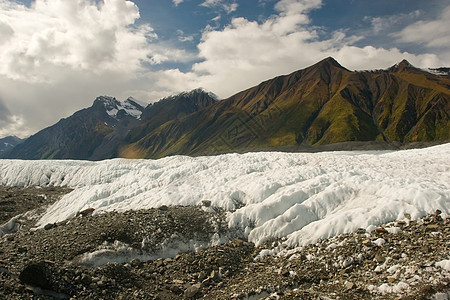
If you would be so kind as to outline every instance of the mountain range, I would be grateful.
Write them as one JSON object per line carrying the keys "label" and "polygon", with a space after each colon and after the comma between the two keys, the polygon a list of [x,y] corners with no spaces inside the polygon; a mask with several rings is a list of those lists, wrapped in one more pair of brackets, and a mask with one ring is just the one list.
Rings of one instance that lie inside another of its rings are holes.
{"label": "mountain range", "polygon": [[8,137],[0,138],[0,154],[3,152],[10,150],[22,142],[23,142],[23,139],[21,139],[15,136],[6,136]]}
{"label": "mountain range", "polygon": [[96,160],[106,158],[110,158],[115,156],[114,150],[131,128],[133,128],[139,124],[139,118],[144,109],[143,105],[139,104],[136,99],[130,98],[123,102],[121,102],[112,97],[101,96],[96,99],[91,107],[78,111],[71,116],[67,118],[62,119],[54,125],[44,129],[35,134],[6,154],[10,158],[35,159],[59,159],[63,158],[78,159],[87,159]]}
{"label": "mountain range", "polygon": [[415,67],[405,60],[385,70],[359,71],[350,71],[331,58],[327,58],[312,66],[289,74],[271,79],[220,101],[212,94],[200,89],[165,98],[147,106],[132,98],[122,102],[110,97],[98,97],[90,108],[84,109],[35,134],[2,156],[10,158],[35,159],[63,158],[96,160],[115,157],[136,158],[157,158],[169,155],[199,155],[259,149],[279,149],[285,147],[320,147],[348,142],[371,142],[385,145],[421,142],[444,142],[450,140],[450,77],[448,68],[423,70]]}

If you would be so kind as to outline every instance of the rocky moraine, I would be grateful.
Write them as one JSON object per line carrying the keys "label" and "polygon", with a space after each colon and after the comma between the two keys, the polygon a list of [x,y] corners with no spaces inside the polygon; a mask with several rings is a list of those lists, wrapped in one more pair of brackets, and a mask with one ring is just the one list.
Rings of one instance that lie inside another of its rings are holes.
{"label": "rocky moraine", "polygon": [[[256,246],[239,233],[228,229],[225,211],[208,207],[210,203],[203,203],[203,207],[165,206],[153,209],[91,215],[87,212],[67,221],[47,225],[39,230],[35,228],[36,222],[47,206],[71,190],[58,188],[12,188],[0,187],[0,224],[4,224],[13,217],[20,214],[18,231],[5,234],[0,239],[0,299],[15,299],[206,299],[450,299],[450,218],[439,211],[414,221],[406,214],[404,219],[379,226],[333,237],[304,247],[289,249],[281,238]],[[174,249],[183,249],[177,254]]]}

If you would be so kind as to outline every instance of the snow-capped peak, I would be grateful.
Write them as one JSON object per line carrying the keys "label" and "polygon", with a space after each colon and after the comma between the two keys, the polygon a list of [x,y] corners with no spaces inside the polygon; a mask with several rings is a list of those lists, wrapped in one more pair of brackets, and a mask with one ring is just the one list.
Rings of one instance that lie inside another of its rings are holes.
{"label": "snow-capped peak", "polygon": [[218,97],[213,92],[205,90],[204,88],[199,88],[181,93],[182,95],[191,96],[195,94],[199,94],[204,93],[206,94],[215,100],[218,100]]}
{"label": "snow-capped peak", "polygon": [[122,114],[124,113],[133,117],[137,119],[140,119],[142,112],[147,105],[131,97],[124,101],[118,101],[116,98],[107,96],[101,96],[96,99],[101,102],[105,108],[107,114],[113,118],[117,118],[119,112],[123,111]]}
{"label": "snow-capped peak", "polygon": [[219,100],[217,96],[213,92],[205,90],[204,88],[197,88],[190,91],[186,91],[176,94],[166,97],[162,98],[161,100],[169,99],[179,97],[190,97],[197,94],[206,94],[210,97],[217,101],[218,100]]}

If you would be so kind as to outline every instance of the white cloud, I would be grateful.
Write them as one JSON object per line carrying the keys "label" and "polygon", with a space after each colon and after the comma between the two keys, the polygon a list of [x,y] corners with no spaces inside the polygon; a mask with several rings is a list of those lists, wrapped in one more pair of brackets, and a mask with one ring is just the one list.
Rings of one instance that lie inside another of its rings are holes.
{"label": "white cloud", "polygon": [[392,32],[392,28],[401,24],[407,23],[409,24],[413,21],[417,19],[421,14],[421,10],[417,10],[410,13],[392,15],[388,16],[370,17],[367,16],[363,19],[370,22],[372,26],[372,29],[376,35],[386,31]]}
{"label": "white cloud", "polygon": [[194,35],[186,35],[183,30],[179,29],[176,32],[177,37],[178,35],[178,40],[182,42],[192,42],[194,39]]}
{"label": "white cloud", "polygon": [[233,0],[234,1],[226,0],[205,0],[204,2],[200,4],[201,6],[213,8],[216,7],[218,7],[226,11],[228,14],[232,12],[237,10],[238,6],[237,2]]}
{"label": "white cloud", "polygon": [[283,15],[303,14],[307,12],[312,9],[316,9],[321,7],[322,3],[322,0],[281,0],[275,4],[275,9],[279,11]]}
{"label": "white cloud", "polygon": [[311,10],[320,8],[322,4],[320,0],[283,0],[276,3],[275,7],[279,14],[271,17],[263,22],[250,21],[244,18],[234,18],[229,25],[220,30],[209,27],[204,32],[198,47],[201,61],[193,65],[193,72],[183,73],[178,70],[172,70],[164,72],[162,80],[175,86],[179,85],[190,86],[196,84],[213,91],[221,97],[227,97],[239,91],[281,74],[286,74],[313,64],[326,57],[333,56],[348,69],[359,69],[386,68],[406,58],[412,63],[421,67],[439,64],[439,60],[436,55],[430,54],[416,55],[401,51],[397,48],[387,49],[370,46],[360,47],[354,46],[355,42],[362,38],[357,36],[347,36],[344,31],[335,31],[331,38],[324,40],[320,39],[314,27],[310,26],[309,14]]}
{"label": "white cloud", "polygon": [[406,27],[399,32],[393,35],[403,42],[424,44],[427,48],[441,48],[446,50],[447,55],[449,54],[450,44],[450,6],[449,4],[435,20],[424,20],[418,21]]}
{"label": "white cloud", "polygon": [[139,18],[139,9],[132,1],[116,0],[93,1],[89,0],[68,1],[64,0],[37,0],[28,7],[11,1],[0,0],[0,97],[10,113],[0,124],[0,134],[27,135],[55,123],[58,119],[68,116],[77,110],[91,105],[93,100],[99,95],[106,94],[122,98],[131,96],[123,93],[132,91],[141,96],[145,96],[144,90],[151,90],[151,94],[156,97],[161,89],[143,80],[145,73],[149,71],[148,66],[168,61],[185,61],[189,55],[182,50],[167,48],[159,43],[157,36],[148,24],[137,25],[133,23]]}
{"label": "white cloud", "polygon": [[58,70],[64,68],[100,73],[104,71],[115,71],[131,73],[139,70],[143,61],[147,61],[152,52],[149,47],[148,40],[157,38],[152,29],[149,25],[131,26],[139,16],[139,10],[133,2],[120,0],[106,0],[102,3],[96,4],[90,1],[38,0],[29,8],[24,6],[1,1],[0,6],[0,18],[2,22],[0,26],[0,37],[8,43],[0,43],[0,74],[9,78],[27,81],[49,81]]}
{"label": "white cloud", "polygon": [[183,0],[172,0],[173,4],[176,6],[177,6],[183,2],[185,1]]}
{"label": "white cloud", "polygon": [[[23,129],[24,123],[23,118],[19,116],[13,115],[11,113],[1,99],[0,100],[0,138],[2,137],[9,136],[11,132],[23,132],[24,128]],[[29,132],[25,132],[19,137],[23,138],[30,134]]]}

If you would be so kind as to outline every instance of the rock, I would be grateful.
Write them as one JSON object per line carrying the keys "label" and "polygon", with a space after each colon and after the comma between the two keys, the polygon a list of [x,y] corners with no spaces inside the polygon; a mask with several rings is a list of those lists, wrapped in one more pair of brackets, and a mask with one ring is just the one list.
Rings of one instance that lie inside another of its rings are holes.
{"label": "rock", "polygon": [[396,281],[397,280],[393,277],[389,277],[388,279],[388,283],[392,283]]}
{"label": "rock", "polygon": [[190,298],[194,297],[200,291],[201,285],[202,284],[199,283],[192,285],[185,290],[184,295],[185,297]]}
{"label": "rock", "polygon": [[385,228],[381,227],[376,228],[376,233],[383,234],[387,234],[388,232]]}
{"label": "rock", "polygon": [[345,268],[346,268],[352,265],[354,261],[352,257],[347,257],[342,263],[342,267]]}
{"label": "rock", "polygon": [[218,266],[224,266],[225,264],[225,260],[222,258],[218,258],[217,260],[216,258],[216,262]]}
{"label": "rock", "polygon": [[207,279],[207,273],[205,271],[201,271],[198,275],[198,280],[201,281],[205,279],[206,277]]}
{"label": "rock", "polygon": [[211,278],[207,277],[209,278],[204,279],[201,283],[201,288],[203,288],[210,285],[212,282]]}
{"label": "rock", "polygon": [[163,261],[165,265],[166,265],[173,262],[173,259],[171,258],[165,258],[167,259],[163,259],[165,260]]}
{"label": "rock", "polygon": [[134,259],[130,261],[130,265],[133,267],[139,267],[141,263],[141,262],[140,260],[136,258],[137,259]]}
{"label": "rock", "polygon": [[44,230],[49,230],[56,227],[57,226],[56,223],[49,223],[44,226]]}
{"label": "rock", "polygon": [[365,240],[361,243],[365,246],[370,247],[372,244],[370,239],[367,239]]}
{"label": "rock", "polygon": [[210,275],[209,277],[213,280],[217,280],[219,277],[219,272],[215,270],[213,270]]}
{"label": "rock", "polygon": [[430,247],[428,246],[425,246],[421,247],[422,254],[423,253],[430,253],[432,251]]}
{"label": "rock", "polygon": [[363,228],[358,228],[356,232],[358,234],[365,234],[366,232],[367,231]]}
{"label": "rock", "polygon": [[183,293],[183,290],[176,284],[172,284],[170,287],[170,292],[171,290],[174,294],[179,295]]}
{"label": "rock", "polygon": [[431,224],[426,226],[426,231],[438,231],[440,227],[439,226],[438,224]]}
{"label": "rock", "polygon": [[83,283],[85,285],[89,285],[92,281],[91,275],[90,277],[88,274],[82,274],[81,277],[81,283]]}
{"label": "rock", "polygon": [[51,276],[51,271],[48,264],[44,262],[37,263],[33,263],[26,266],[19,275],[19,279],[22,283],[33,286],[38,287],[49,290],[52,289]]}
{"label": "rock", "polygon": [[378,254],[375,255],[375,260],[379,263],[384,263],[386,259],[382,255],[378,253]]}
{"label": "rock", "polygon": [[245,242],[241,239],[235,239],[231,242],[234,246],[238,247],[243,246],[241,245]]}
{"label": "rock", "polygon": [[82,217],[86,217],[92,215],[95,210],[94,208],[87,208],[87,209],[80,211],[76,214],[77,217],[81,215]]}
{"label": "rock", "polygon": [[155,266],[158,268],[162,267],[164,264],[163,259],[159,259],[155,261]]}
{"label": "rock", "polygon": [[167,211],[168,210],[168,206],[167,205],[163,205],[159,207],[159,210],[163,211]]}
{"label": "rock", "polygon": [[355,284],[351,282],[346,282],[344,285],[344,286],[346,290],[350,290],[354,288],[355,286]]}
{"label": "rock", "polygon": [[211,201],[209,200],[203,200],[202,202],[202,206],[206,207],[210,207],[211,205]]}

